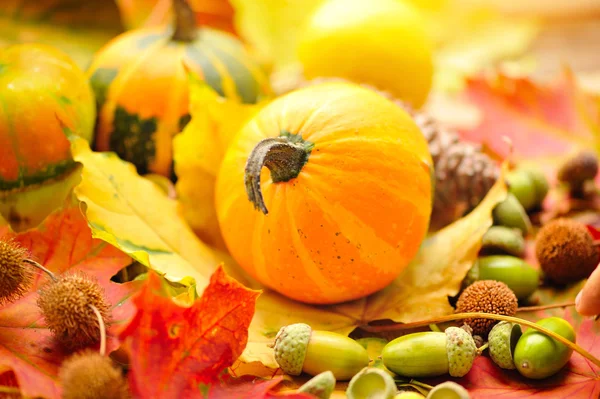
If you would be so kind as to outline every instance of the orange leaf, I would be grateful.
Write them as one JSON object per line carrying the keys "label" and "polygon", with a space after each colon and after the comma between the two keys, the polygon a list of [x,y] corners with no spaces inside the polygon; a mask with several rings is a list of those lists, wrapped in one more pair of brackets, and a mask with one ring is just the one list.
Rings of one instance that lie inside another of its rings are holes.
{"label": "orange leaf", "polygon": [[[82,271],[95,278],[105,291],[107,298],[113,306],[112,311],[114,322],[107,331],[108,337],[107,348],[110,352],[119,346],[118,336],[124,324],[133,316],[135,310],[128,298],[140,284],[134,283],[118,284],[110,281],[111,277],[122,268],[132,262],[131,258],[119,250],[100,240],[92,238],[91,231],[79,208],[72,208],[51,215],[40,228],[19,234],[10,233],[7,227],[0,227],[0,238],[12,237],[30,251],[30,257],[39,262],[56,274],[67,272]],[[10,377],[10,373],[5,373],[12,370],[23,395],[29,397],[59,398],[61,393],[57,375],[61,361],[68,355],[53,339],[50,332],[46,327],[36,304],[37,296],[36,291],[40,286],[48,281],[48,277],[42,272],[37,274],[30,292],[17,301],[0,308],[0,374],[0,381]]]}
{"label": "orange leaf", "polygon": [[249,290],[227,275],[220,266],[213,274],[202,296],[190,307],[178,306],[172,299],[160,295],[161,280],[156,273],[150,273],[148,280],[140,292],[132,301],[138,306],[137,314],[120,336],[124,341],[124,346],[129,352],[131,364],[130,383],[133,393],[139,397],[158,398],[176,398],[199,397],[199,384],[210,384],[218,381],[219,375],[237,359],[246,345],[249,325],[254,313],[256,299],[260,291]]}
{"label": "orange leaf", "polygon": [[492,77],[480,77],[468,79],[465,95],[479,110],[481,118],[479,125],[472,129],[461,131],[462,138],[472,141],[482,143],[494,153],[506,156],[509,150],[502,136],[507,136],[513,143],[515,160],[547,158],[562,156],[578,148],[598,147],[600,139],[600,108],[598,99],[581,91],[577,85],[571,72],[566,68],[561,79],[551,85],[537,84],[526,78],[513,78],[500,73]]}
{"label": "orange leaf", "polygon": [[283,377],[277,377],[270,379],[259,379],[249,376],[245,376],[238,378],[224,378],[224,382],[212,386],[204,398],[209,399],[228,399],[232,398],[241,399],[274,399],[283,397],[289,399],[310,399],[314,396],[304,393],[299,393],[291,391],[279,393],[274,393],[273,389],[282,381]]}
{"label": "orange leaf", "polygon": [[[480,356],[476,360],[470,372],[464,378],[456,380],[468,389],[472,399],[500,398],[504,399],[521,398],[537,398],[541,399],[566,398],[597,399],[600,395],[600,370],[587,360],[575,352],[570,361],[560,372],[553,376],[542,380],[529,380],[523,377],[515,370],[509,371],[500,369],[487,357]],[[572,323],[577,331],[576,342],[596,357],[600,357],[600,323],[588,319],[583,321],[577,329],[569,310],[565,310],[563,317]]]}

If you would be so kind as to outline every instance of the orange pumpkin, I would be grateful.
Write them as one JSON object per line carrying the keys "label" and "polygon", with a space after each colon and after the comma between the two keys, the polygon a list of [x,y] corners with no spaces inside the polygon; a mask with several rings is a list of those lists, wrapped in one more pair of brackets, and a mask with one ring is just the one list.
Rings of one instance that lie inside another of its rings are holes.
{"label": "orange pumpkin", "polygon": [[196,29],[195,15],[185,0],[173,0],[176,22],[174,27],[155,27],[133,30],[116,37],[97,53],[87,73],[97,98],[98,114],[96,149],[102,151],[114,151],[123,159],[133,163],[140,174],[155,173],[172,178],[173,170],[172,138],[183,129],[190,119],[189,110],[189,83],[186,68],[199,76],[221,95],[247,103],[256,102],[264,93],[269,91],[268,80],[263,72],[254,61],[238,38],[231,34],[206,27]]}
{"label": "orange pumpkin", "polygon": [[399,107],[373,91],[350,83],[324,83],[295,91],[277,99],[265,107],[242,128],[228,149],[219,172],[216,189],[216,205],[219,224],[228,249],[243,269],[263,284],[295,300],[318,304],[336,303],[362,297],[385,287],[399,275],[415,255],[427,231],[431,209],[431,182],[432,162],[425,139],[409,115]]}
{"label": "orange pumpkin", "polygon": [[[68,134],[75,133],[91,142],[96,114],[93,93],[84,74],[68,56],[54,47],[38,44],[19,44],[0,49],[0,84],[2,100],[0,110],[0,213],[12,223],[17,231],[37,224],[51,211],[53,206],[58,205],[65,199],[67,188],[61,186],[60,181],[73,171],[76,165],[71,156]],[[47,187],[55,185],[52,190]]]}

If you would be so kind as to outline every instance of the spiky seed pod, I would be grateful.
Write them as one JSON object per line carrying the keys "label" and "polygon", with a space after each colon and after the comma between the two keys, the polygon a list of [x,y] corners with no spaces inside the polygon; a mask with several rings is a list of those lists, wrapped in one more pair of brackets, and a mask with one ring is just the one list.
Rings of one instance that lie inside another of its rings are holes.
{"label": "spiky seed pod", "polygon": [[[511,316],[515,315],[518,307],[517,298],[511,289],[505,284],[497,281],[489,280],[480,280],[467,287],[462,293],[457,301],[456,308],[456,313],[471,312],[480,312]],[[489,332],[498,321],[490,319],[468,319],[464,321],[473,329],[473,333],[481,336],[486,339]]]}
{"label": "spiky seed pod", "polygon": [[127,383],[123,376],[122,371],[115,367],[111,359],[98,353],[87,350],[76,354],[65,360],[61,368],[59,374],[63,389],[63,399],[126,399],[130,397]]}
{"label": "spiky seed pod", "polygon": [[99,342],[101,336],[98,318],[90,306],[93,305],[99,312],[105,324],[109,324],[111,319],[110,306],[105,296],[104,291],[95,281],[85,274],[81,272],[62,276],[55,282],[51,282],[43,286],[40,290],[37,303],[48,327],[60,343],[68,349],[75,350],[89,346]]}
{"label": "spiky seed pod", "polygon": [[581,280],[590,276],[600,261],[599,253],[592,236],[585,225],[572,219],[560,218],[548,223],[541,228],[536,239],[536,256],[546,278],[557,284],[566,284]]}
{"label": "spiky seed pod", "polygon": [[25,294],[31,286],[33,279],[33,269],[24,263],[28,253],[27,249],[19,246],[13,239],[7,240],[0,240],[0,306],[8,302],[12,302]]}

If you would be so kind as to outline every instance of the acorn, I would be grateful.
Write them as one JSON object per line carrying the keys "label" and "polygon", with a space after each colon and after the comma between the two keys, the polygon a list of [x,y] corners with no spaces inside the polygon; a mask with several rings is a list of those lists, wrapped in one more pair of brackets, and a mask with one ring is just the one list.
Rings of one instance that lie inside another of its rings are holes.
{"label": "acorn", "polygon": [[299,388],[297,392],[307,393],[319,399],[329,399],[335,387],[336,383],[336,379],[331,371],[325,371],[315,376]]}
{"label": "acorn", "polygon": [[309,325],[302,323],[296,323],[281,328],[275,338],[274,349],[275,359],[282,371],[290,375],[299,375],[303,372],[315,376],[325,371],[331,371],[337,380],[348,380],[369,364],[370,360],[366,349],[354,340],[346,336],[333,332],[313,330]]}
{"label": "acorn", "polygon": [[559,218],[548,223],[541,228],[537,235],[535,248],[536,256],[546,278],[557,284],[568,284],[589,277],[596,267],[599,261],[599,255],[592,236],[584,224],[567,218]]}
{"label": "acorn", "polygon": [[493,327],[488,336],[488,348],[490,356],[493,362],[501,368],[511,370],[516,368],[513,361],[513,355],[518,341],[522,335],[522,331],[519,324],[502,321]]}
{"label": "acorn", "polygon": [[[467,287],[461,294],[456,305],[456,313],[471,312],[480,312],[511,316],[515,315],[518,307],[517,298],[511,289],[505,284],[501,282],[490,280],[480,280]],[[466,319],[465,322],[473,329],[473,333],[486,338],[489,332],[497,322],[497,320],[476,318],[474,319]]]}
{"label": "acorn", "polygon": [[[524,376],[531,379],[541,379],[549,377],[555,374],[563,368],[568,362],[573,352],[573,350],[551,337],[530,327],[520,338],[517,343],[514,352],[514,363],[519,373]],[[564,319],[557,317],[550,317],[538,321],[537,324],[565,338],[574,343],[576,338],[573,327]]]}
{"label": "acorn", "polygon": [[448,381],[443,383],[436,385],[429,393],[425,399],[470,399],[470,395],[466,389],[460,385],[452,381]]}
{"label": "acorn", "polygon": [[25,264],[27,257],[27,250],[19,245],[14,240],[0,240],[0,306],[8,302],[14,301],[20,298],[28,291],[32,284],[33,280],[33,269]]}
{"label": "acorn", "polygon": [[495,207],[492,213],[494,224],[502,226],[520,229],[524,237],[531,231],[531,222],[525,210],[519,201],[512,193],[508,193],[506,199]]}
{"label": "acorn", "polygon": [[505,255],[494,255],[490,256],[481,257],[477,260],[477,264],[480,280],[493,280],[502,282],[508,286],[514,293],[518,300],[523,300],[529,297],[538,288],[539,284],[540,276],[538,271],[522,259],[513,256]]}
{"label": "acorn", "polygon": [[454,327],[449,327],[443,332],[422,332],[409,334],[396,338],[385,346],[381,354],[384,365],[390,370],[401,376],[415,378],[440,376],[448,373],[454,377],[462,377],[468,373],[477,354],[476,346],[471,335],[462,328]]}
{"label": "acorn", "polygon": [[63,389],[63,399],[128,399],[130,396],[127,382],[123,376],[122,371],[115,366],[111,359],[98,353],[86,350],[82,352],[74,354],[63,363],[59,372],[59,376]]}
{"label": "acorn", "polygon": [[503,226],[491,226],[482,238],[482,246],[480,251],[480,255],[491,255],[506,254],[521,257],[525,255],[525,242],[521,230]]}
{"label": "acorn", "polygon": [[96,282],[83,272],[60,276],[57,281],[48,282],[40,289],[37,303],[48,327],[58,341],[67,349],[76,350],[98,343],[101,337],[99,321],[94,311],[90,306],[94,306],[99,312],[105,324],[109,324],[111,319],[111,308],[105,296],[104,291]]}
{"label": "acorn", "polygon": [[569,185],[572,191],[576,192],[582,189],[585,182],[589,180],[593,180],[596,176],[598,172],[598,159],[595,153],[590,150],[585,150],[570,158],[563,164],[560,167],[557,173],[558,180]]}
{"label": "acorn", "polygon": [[350,381],[346,391],[346,395],[348,399],[365,399],[370,398],[393,399],[397,391],[396,383],[391,375],[382,369],[374,367],[366,367],[356,374]]}
{"label": "acorn", "polygon": [[529,173],[519,168],[508,173],[506,179],[508,187],[508,191],[514,195],[526,211],[532,209],[538,205],[537,201],[537,197],[533,181]]}

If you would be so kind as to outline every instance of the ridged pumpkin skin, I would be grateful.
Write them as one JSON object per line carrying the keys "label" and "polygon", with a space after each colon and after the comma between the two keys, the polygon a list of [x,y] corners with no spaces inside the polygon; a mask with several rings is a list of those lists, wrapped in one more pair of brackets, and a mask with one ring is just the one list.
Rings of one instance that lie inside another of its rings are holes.
{"label": "ridged pumpkin skin", "polygon": [[62,205],[71,188],[77,183],[76,165],[71,156],[67,134],[74,133],[88,140],[92,140],[96,114],[93,93],[83,72],[65,53],[51,46],[38,44],[19,44],[0,49],[0,214],[15,230],[20,231],[35,226],[57,207]]}
{"label": "ridged pumpkin skin", "polygon": [[172,137],[183,129],[189,120],[189,101],[188,78],[185,67],[202,78],[221,95],[248,103],[254,103],[268,88],[268,81],[237,38],[231,34],[204,27],[198,31],[197,39],[189,42],[172,40],[172,28],[151,28],[131,31],[115,38],[99,51],[87,72],[98,101],[98,117],[96,149],[102,151],[114,151],[122,158],[135,164],[139,173],[155,173],[170,177],[172,173]]}
{"label": "ridged pumpkin skin", "polygon": [[[216,189],[216,206],[220,227],[227,246],[235,260],[252,276],[265,285],[295,300],[317,304],[337,303],[362,297],[385,287],[401,273],[415,255],[427,231],[431,208],[431,187],[430,176],[432,161],[423,135],[407,113],[377,93],[350,83],[326,83],[298,90],[277,99],[265,107],[244,126],[230,145],[219,172]],[[268,211],[266,215],[254,208],[245,191],[244,178],[246,163],[255,146],[264,139],[286,135],[313,148],[296,178],[284,182],[272,183],[270,170],[262,167],[260,186]]]}
{"label": "ridged pumpkin skin", "polygon": [[0,50],[0,85],[2,104],[0,110],[0,191],[20,189],[33,184],[38,184],[57,177],[74,167],[74,162],[71,157],[70,144],[65,133],[69,131],[77,134],[90,141],[92,137],[95,118],[95,111],[93,94],[83,73],[67,55],[51,46],[36,44],[19,44]]}

